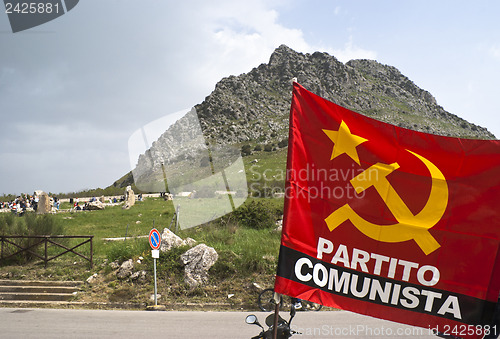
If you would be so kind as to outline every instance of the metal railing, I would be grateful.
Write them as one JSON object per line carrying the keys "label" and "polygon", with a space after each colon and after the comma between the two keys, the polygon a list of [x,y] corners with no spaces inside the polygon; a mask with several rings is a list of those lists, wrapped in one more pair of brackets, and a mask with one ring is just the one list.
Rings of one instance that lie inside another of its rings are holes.
{"label": "metal railing", "polygon": [[[47,236],[49,235],[23,236],[4,236],[0,235],[1,248],[0,251],[0,262],[13,257],[21,253],[26,252],[44,261],[46,269],[48,262],[61,256],[69,252],[76,254],[89,262],[91,269],[93,266],[93,245],[92,241],[94,236],[79,236],[57,235]],[[87,239],[72,247],[68,247],[63,244],[54,241],[54,239],[76,239],[80,238]],[[48,247],[49,243],[65,250],[61,253],[49,257],[48,252]],[[90,255],[87,256],[74,250],[87,243],[90,243]],[[26,247],[13,241],[10,239],[35,239],[35,243],[30,244]],[[17,251],[4,256],[4,252],[6,244],[13,246]],[[44,246],[43,256],[35,252],[35,248],[40,245]]]}

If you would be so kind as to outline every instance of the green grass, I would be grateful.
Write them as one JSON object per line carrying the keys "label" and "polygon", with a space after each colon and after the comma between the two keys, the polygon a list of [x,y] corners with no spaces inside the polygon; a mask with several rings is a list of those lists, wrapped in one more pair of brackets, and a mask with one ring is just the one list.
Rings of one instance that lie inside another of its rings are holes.
{"label": "green grass", "polygon": [[118,237],[148,235],[153,226],[159,229],[168,226],[171,222],[174,211],[171,203],[158,198],[151,198],[144,201],[138,201],[130,210],[123,210],[121,206],[109,206],[101,211],[79,211],[55,214],[55,218],[61,221],[64,225],[66,234],[71,235],[93,235],[97,238],[107,238]]}
{"label": "green grass", "polygon": [[[263,151],[257,152],[244,158],[244,162],[246,170],[248,186],[251,194],[256,197],[272,197],[274,193],[284,192],[285,181],[286,177],[286,160],[288,147],[271,152],[267,152]],[[258,162],[254,162],[256,158]]]}
{"label": "green grass", "polygon": [[[160,198],[147,198],[143,201],[137,202],[132,208],[125,210],[118,206],[109,206],[99,211],[86,211],[60,212],[55,215],[40,216],[36,219],[50,219],[52,224],[57,225],[57,234],[80,236],[94,235],[94,258],[122,258],[126,255],[119,251],[132,255],[134,251],[143,252],[143,245],[132,245],[134,241],[148,245],[148,238],[133,240],[132,238],[140,236],[147,236],[154,226],[162,232],[164,228],[174,229],[175,221],[172,223],[174,212],[174,207],[171,201],[165,201]],[[249,198],[237,211],[204,225],[182,231],[180,235],[184,237],[188,236],[224,252],[231,252],[239,256],[250,256],[255,259],[263,256],[276,254],[278,237],[269,231],[280,216],[283,208],[283,199],[261,199]],[[19,222],[25,219],[32,225],[36,224],[31,216],[19,218],[8,214],[5,219],[7,223],[14,224],[22,235],[28,233],[28,225]],[[193,199],[188,201],[203,207],[203,202],[208,201],[208,205],[204,207],[207,211],[212,210],[219,199]],[[126,236],[130,238],[127,244],[107,241],[103,238],[117,238]],[[186,204],[181,213],[192,213],[192,209]],[[256,228],[265,229],[261,233]]]}
{"label": "green grass", "polygon": [[[98,262],[105,259],[112,260],[129,258],[148,255],[149,243],[147,238],[133,239],[139,236],[147,236],[153,227],[161,231],[171,225],[174,209],[172,202],[157,198],[148,198],[137,203],[127,211],[118,206],[107,207],[103,210],[99,211],[60,212],[53,216],[47,215],[39,218],[44,219],[52,219],[51,223],[57,225],[57,234],[86,236],[93,235],[93,251],[94,259]],[[252,265],[270,273],[267,259],[276,258],[279,246],[280,235],[273,231],[274,222],[278,219],[283,208],[283,199],[261,199],[249,198],[237,211],[203,225],[177,232],[183,238],[189,237],[193,238],[199,243],[204,243],[214,248],[235,265],[251,269]],[[15,217],[8,214],[8,222],[17,225],[22,232],[26,230],[26,226],[21,222],[25,217]],[[128,236],[127,241],[108,241],[103,238],[115,238]],[[88,246],[82,246],[79,250],[86,255],[90,255]],[[65,244],[73,246],[80,240],[70,240]],[[175,220],[170,228],[174,230]],[[52,253],[57,253],[56,249],[51,249]],[[73,253],[67,255],[74,257]]]}
{"label": "green grass", "polygon": [[[93,268],[89,269],[88,262],[72,253],[66,254],[50,262],[46,269],[39,259],[19,266],[8,263],[0,263],[0,278],[55,280],[85,280],[95,272],[101,277],[99,282],[85,288],[78,298],[83,301],[122,301],[147,303],[152,292],[152,259],[148,239],[135,237],[148,235],[153,226],[161,232],[170,226],[174,213],[174,203],[158,198],[147,198],[143,201],[138,201],[130,210],[124,210],[119,206],[109,206],[100,211],[87,211],[61,212],[49,216],[65,235],[93,235]],[[283,199],[248,198],[246,202],[234,212],[202,225],[176,232],[183,238],[190,237],[215,249],[220,257],[210,271],[210,281],[204,286],[193,289],[184,283],[183,268],[178,258],[188,247],[178,248],[166,253],[161,253],[158,264],[158,291],[167,298],[161,302],[216,302],[227,303],[227,294],[236,294],[230,301],[236,305],[245,305],[250,309],[255,309],[256,292],[248,288],[254,281],[265,287],[272,286],[277,263],[281,233],[275,231],[275,221],[280,218],[283,210]],[[257,152],[243,159],[250,185],[256,183],[264,187],[283,187],[287,148],[271,152]],[[148,282],[144,285],[118,280],[109,264],[113,260],[123,261],[131,258],[135,262],[142,256],[142,264],[137,264],[137,270],[142,269],[148,271]],[[213,203],[219,201],[217,197],[205,200],[195,199],[189,202],[213,211]],[[87,244],[76,250],[90,256],[90,248]],[[127,241],[107,241],[102,238],[115,238],[128,236]],[[194,213],[187,204],[181,213]],[[54,247],[48,250],[53,256],[61,250]],[[78,240],[70,240],[66,245],[74,247]],[[16,223],[23,218],[15,217],[9,222]],[[69,209],[69,204],[63,204],[60,209]],[[260,159],[256,164],[250,163],[255,158]],[[175,228],[175,222],[170,229]]]}
{"label": "green grass", "polygon": [[[162,232],[165,227],[169,227],[175,212],[171,201],[166,201],[160,198],[148,198],[143,201],[137,201],[132,208],[125,210],[120,206],[109,206],[100,211],[81,211],[58,213],[53,217],[64,225],[64,234],[69,235],[93,235],[93,253],[95,262],[101,262],[106,259],[110,261],[117,260],[121,261],[147,254],[150,249],[148,238],[133,239],[139,236],[147,236],[152,228],[156,228]],[[120,238],[127,237],[127,241],[112,241],[102,240],[106,238]],[[81,249],[84,254],[89,255],[89,246],[82,246]]]}
{"label": "green grass", "polygon": [[270,228],[260,230],[243,227],[230,221],[228,224],[218,224],[182,231],[181,235],[185,237],[192,237],[200,243],[204,243],[214,248],[218,253],[221,260],[218,261],[213,269],[223,278],[237,274],[248,276],[254,273],[266,274],[270,275],[275,272],[281,234]]}

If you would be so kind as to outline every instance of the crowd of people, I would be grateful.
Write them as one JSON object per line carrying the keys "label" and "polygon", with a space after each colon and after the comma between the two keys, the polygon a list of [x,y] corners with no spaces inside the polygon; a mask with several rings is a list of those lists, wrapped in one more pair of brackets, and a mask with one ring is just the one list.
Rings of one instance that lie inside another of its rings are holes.
{"label": "crowd of people", "polygon": [[[35,192],[33,195],[27,194],[22,194],[14,199],[13,200],[4,202],[0,201],[0,210],[4,211],[9,210],[14,213],[20,215],[24,214],[27,210],[30,211],[37,211],[39,201],[39,197]],[[84,210],[89,209],[89,204],[98,200],[95,196],[82,205],[78,198],[70,198],[69,201],[72,206],[74,210]],[[117,197],[109,198],[109,203],[114,203],[123,202],[126,198],[122,196],[118,198]],[[53,207],[58,210],[60,206],[60,201],[57,197],[53,197]],[[138,200],[142,202],[142,194],[138,194]]]}
{"label": "crowd of people", "polygon": [[39,200],[38,195],[21,194],[21,195],[10,201],[6,202],[0,202],[0,209],[8,209],[16,214],[23,214],[27,210],[31,209],[35,211],[37,210]]}
{"label": "crowd of people", "polygon": [[[78,211],[83,210],[89,210],[93,209],[92,207],[92,203],[94,203],[100,200],[99,198],[93,197],[88,200],[83,202],[83,206],[78,197],[76,198],[71,198],[70,197],[69,202],[73,207],[73,209]],[[125,201],[125,196],[116,197],[116,196],[111,198],[108,198],[108,203],[110,204],[114,204],[119,203]],[[142,201],[142,194],[139,195],[139,200]]]}
{"label": "crowd of people", "polygon": [[[9,210],[16,214],[21,215],[27,211],[37,211],[39,201],[39,197],[36,193],[32,195],[26,194],[22,194],[14,199],[13,200],[4,202],[0,201],[0,210],[4,211]],[[89,204],[98,200],[97,198],[93,197],[88,201],[82,203],[79,198],[70,198],[69,200],[74,210],[84,210],[88,209]],[[52,206],[57,210],[59,210],[61,201],[56,197],[52,197]],[[123,195],[121,198],[117,198],[109,199],[109,203],[115,203],[124,201]]]}
{"label": "crowd of people", "polygon": [[78,211],[83,210],[90,210],[90,204],[94,202],[97,202],[98,200],[97,198],[93,197],[88,201],[83,203],[85,204],[82,206],[81,207],[80,203],[78,196],[77,198],[71,198],[69,203],[73,205],[73,209]]}

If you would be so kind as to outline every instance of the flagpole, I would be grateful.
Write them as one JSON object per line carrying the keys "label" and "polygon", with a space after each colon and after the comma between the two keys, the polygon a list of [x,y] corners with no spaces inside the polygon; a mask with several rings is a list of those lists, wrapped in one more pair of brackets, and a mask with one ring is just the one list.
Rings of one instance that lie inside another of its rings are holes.
{"label": "flagpole", "polygon": [[[282,296],[274,291],[274,295],[273,297],[275,304],[274,322],[273,333],[273,339],[277,339],[277,335],[278,329],[277,331],[279,315],[279,310]],[[292,80],[292,84],[297,82],[297,78],[295,76]],[[292,303],[291,307],[294,307]]]}
{"label": "flagpole", "polygon": [[274,322],[273,327],[273,339],[277,339],[277,333],[279,314],[280,303],[281,299],[281,295],[275,292],[273,297],[275,304]]}

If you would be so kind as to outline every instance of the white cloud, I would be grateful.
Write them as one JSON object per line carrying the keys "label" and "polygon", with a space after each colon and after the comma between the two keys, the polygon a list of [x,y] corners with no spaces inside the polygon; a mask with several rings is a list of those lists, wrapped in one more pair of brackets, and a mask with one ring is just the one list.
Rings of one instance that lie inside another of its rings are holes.
{"label": "white cloud", "polygon": [[249,71],[260,64],[268,61],[271,54],[279,45],[284,44],[298,51],[309,52],[312,48],[305,42],[302,31],[285,27],[278,23],[278,13],[269,7],[269,3],[264,1],[244,2],[229,1],[222,6],[218,6],[216,11],[211,5],[204,9],[205,13],[204,17],[210,18],[204,25],[210,30],[204,37],[205,43],[203,72],[209,81],[214,83],[220,80],[221,76],[236,75]]}
{"label": "white cloud", "polygon": [[345,63],[350,60],[357,59],[369,59],[374,60],[377,58],[377,54],[375,51],[367,50],[355,45],[353,42],[352,36],[350,36],[349,41],[345,44],[343,48],[339,49],[326,50],[340,61]]}
{"label": "white cloud", "polygon": [[[280,23],[277,8],[287,5],[285,0],[259,0],[248,2],[230,0],[177,2],[155,2],[151,11],[144,12],[142,4],[130,0],[118,8],[112,3],[90,0],[82,3],[63,19],[39,27],[39,34],[2,35],[0,41],[6,53],[0,53],[0,99],[2,112],[16,112],[4,117],[0,130],[0,144],[15,145],[15,157],[5,151],[0,152],[0,162],[9,163],[12,171],[0,167],[0,175],[23,177],[25,187],[39,188],[43,185],[50,190],[70,191],[104,184],[102,179],[88,175],[88,171],[75,160],[71,166],[67,160],[70,156],[81,155],[87,164],[96,168],[107,168],[109,184],[130,169],[127,153],[127,138],[138,128],[165,115],[199,103],[207,96],[222,77],[244,73],[268,61],[273,50],[283,43],[298,52],[311,53],[317,50],[325,50],[343,62],[353,58],[375,58],[377,54],[357,46],[351,37],[343,48],[336,49],[326,44],[327,49],[311,45],[306,41],[302,30],[287,27]],[[33,177],[29,168],[34,164],[52,166],[57,175]],[[0,188],[0,193],[17,192],[19,184],[12,180],[6,180]],[[102,10],[95,13],[96,3]],[[338,6],[333,12],[337,13],[342,10]],[[53,33],[43,33],[47,28]]]}
{"label": "white cloud", "polygon": [[[53,33],[5,35],[0,38],[6,53],[0,54],[0,109],[5,112],[16,112],[5,117],[0,128],[0,144],[15,144],[15,157],[6,150],[0,152],[0,162],[11,164],[11,170],[0,167],[0,175],[7,177],[17,175],[25,178],[23,191],[44,186],[51,190],[77,190],[81,188],[103,185],[102,179],[88,175],[88,168],[68,164],[69,155],[79,155],[85,158],[85,164],[115,173],[115,178],[107,174],[109,184],[130,169],[127,156],[118,157],[127,153],[127,139],[134,130],[169,113],[200,103],[222,77],[244,73],[268,60],[274,49],[283,43],[299,51],[309,52],[311,48],[305,41],[300,30],[287,28],[278,23],[278,14],[269,1],[237,2],[232,0],[184,2],[156,2],[152,11],[144,12],[141,4],[131,1],[116,9],[112,3],[102,4],[96,0],[82,3],[64,19],[42,26],[38,30],[51,29]],[[51,173],[57,172],[57,176],[32,176],[29,169],[34,163]],[[0,193],[16,192],[20,188],[16,181],[6,180],[0,188]],[[102,10],[98,14],[94,12],[97,2]],[[108,15],[117,9],[115,16]]]}

